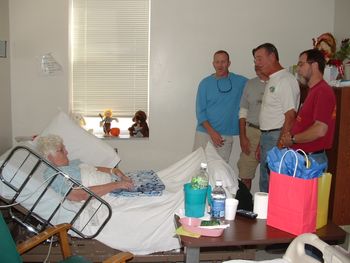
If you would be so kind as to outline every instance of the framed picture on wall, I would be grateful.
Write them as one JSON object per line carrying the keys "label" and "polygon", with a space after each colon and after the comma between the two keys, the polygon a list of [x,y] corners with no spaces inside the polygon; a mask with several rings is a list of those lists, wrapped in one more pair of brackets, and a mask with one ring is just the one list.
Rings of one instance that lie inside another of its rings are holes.
{"label": "framed picture on wall", "polygon": [[4,41],[0,40],[0,58],[6,58],[6,47],[7,41]]}

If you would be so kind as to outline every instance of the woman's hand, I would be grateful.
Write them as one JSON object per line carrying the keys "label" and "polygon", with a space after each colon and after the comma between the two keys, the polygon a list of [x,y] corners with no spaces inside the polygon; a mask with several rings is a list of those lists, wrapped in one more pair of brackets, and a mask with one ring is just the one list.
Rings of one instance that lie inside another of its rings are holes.
{"label": "woman's hand", "polygon": [[124,189],[131,190],[134,186],[132,182],[127,181],[123,180],[125,181],[114,182],[115,186],[116,186],[115,189]]}
{"label": "woman's hand", "polygon": [[123,173],[120,169],[116,168],[111,168],[111,173],[114,174],[119,177],[122,181],[131,182],[132,182],[131,178],[130,178]]}
{"label": "woman's hand", "polygon": [[132,183],[132,179],[124,175],[121,177],[122,182],[123,181],[130,182]]}

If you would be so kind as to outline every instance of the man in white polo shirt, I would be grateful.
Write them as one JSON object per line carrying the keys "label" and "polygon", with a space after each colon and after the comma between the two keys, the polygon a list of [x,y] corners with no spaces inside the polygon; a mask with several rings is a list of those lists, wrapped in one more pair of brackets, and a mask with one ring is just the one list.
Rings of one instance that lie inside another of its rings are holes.
{"label": "man in white polo shirt", "polygon": [[269,42],[256,47],[254,51],[255,65],[260,69],[262,73],[269,76],[269,80],[265,88],[260,114],[259,123],[261,132],[260,143],[260,179],[259,183],[260,191],[264,192],[268,192],[269,180],[269,171],[266,162],[267,152],[275,146],[281,146],[281,134],[289,132],[295,120],[297,110],[299,106],[300,98],[300,89],[296,78],[280,65],[278,52],[275,46]]}

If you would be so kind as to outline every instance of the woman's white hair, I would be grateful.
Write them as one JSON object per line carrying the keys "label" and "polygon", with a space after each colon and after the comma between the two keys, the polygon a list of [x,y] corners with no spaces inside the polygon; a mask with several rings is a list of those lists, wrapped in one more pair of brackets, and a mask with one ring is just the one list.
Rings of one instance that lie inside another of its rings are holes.
{"label": "woman's white hair", "polygon": [[55,153],[59,150],[63,143],[63,140],[60,136],[52,134],[50,134],[46,136],[40,136],[37,140],[37,149],[41,155],[46,158],[51,154],[51,155],[55,155]]}

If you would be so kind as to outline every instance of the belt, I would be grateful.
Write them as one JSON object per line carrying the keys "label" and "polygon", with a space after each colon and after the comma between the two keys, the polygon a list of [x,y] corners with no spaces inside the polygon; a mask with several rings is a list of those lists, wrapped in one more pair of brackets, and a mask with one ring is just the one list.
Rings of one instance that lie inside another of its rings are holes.
{"label": "belt", "polygon": [[256,129],[260,129],[259,125],[257,125],[247,122],[247,124],[248,126]]}
{"label": "belt", "polygon": [[324,153],[326,151],[324,150],[325,149],[313,152],[308,152],[307,155],[318,154]]}
{"label": "belt", "polygon": [[279,131],[283,128],[275,128],[277,129],[263,130],[259,130],[263,133],[270,132]]}

